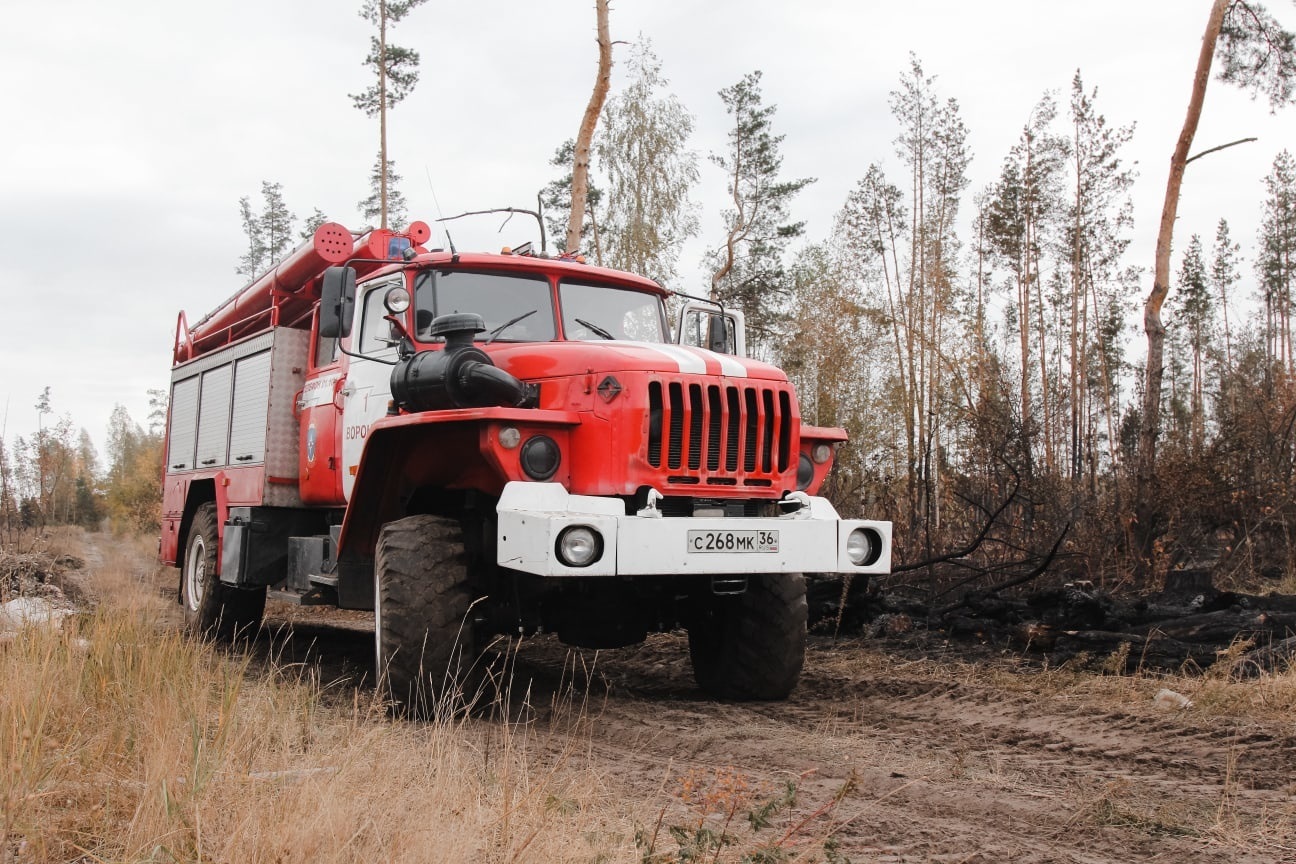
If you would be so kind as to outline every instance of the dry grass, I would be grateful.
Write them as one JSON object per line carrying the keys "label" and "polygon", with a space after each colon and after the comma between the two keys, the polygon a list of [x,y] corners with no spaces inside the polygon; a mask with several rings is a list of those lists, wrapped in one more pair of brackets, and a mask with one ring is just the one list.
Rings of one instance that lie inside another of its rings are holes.
{"label": "dry grass", "polygon": [[370,691],[354,691],[350,700],[328,696],[311,676],[291,667],[248,675],[249,658],[184,638],[174,626],[159,624],[168,611],[147,573],[138,573],[139,551],[128,544],[108,553],[95,584],[102,602],[64,632],[32,629],[0,650],[0,807],[0,862],[95,861],[571,861],[633,860],[634,816],[594,770],[578,766],[572,753],[549,748],[529,728],[514,723],[462,721],[422,725],[390,721]]}

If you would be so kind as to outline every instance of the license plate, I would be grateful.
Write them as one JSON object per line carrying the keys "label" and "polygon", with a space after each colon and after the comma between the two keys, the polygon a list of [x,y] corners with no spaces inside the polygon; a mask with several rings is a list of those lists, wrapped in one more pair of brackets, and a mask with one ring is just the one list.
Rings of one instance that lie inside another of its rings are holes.
{"label": "license plate", "polygon": [[775,530],[689,530],[687,537],[687,553],[777,553],[779,549],[779,532]]}

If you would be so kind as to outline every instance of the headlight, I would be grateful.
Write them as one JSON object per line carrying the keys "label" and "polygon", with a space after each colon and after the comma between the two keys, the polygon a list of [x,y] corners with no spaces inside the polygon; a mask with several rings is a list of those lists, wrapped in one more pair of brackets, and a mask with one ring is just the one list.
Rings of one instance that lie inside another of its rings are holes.
{"label": "headlight", "polygon": [[543,481],[550,479],[557,471],[561,460],[561,449],[554,440],[544,435],[536,435],[526,441],[521,448],[520,457],[521,466],[526,474],[534,480]]}
{"label": "headlight", "polygon": [[519,430],[515,427],[504,427],[499,434],[499,443],[506,449],[513,449],[517,447],[521,438]]}
{"label": "headlight", "polygon": [[560,533],[556,546],[556,553],[562,563],[570,567],[586,567],[600,559],[603,551],[603,541],[599,532],[588,526],[570,526]]}
{"label": "headlight", "polygon": [[849,535],[846,546],[847,555],[852,564],[859,566],[866,566],[876,562],[880,557],[882,550],[882,543],[880,535],[875,530],[864,528],[856,528]]}
{"label": "headlight", "polygon": [[814,446],[812,450],[812,458],[816,464],[823,464],[831,458],[832,454],[832,449],[831,445],[825,443],[821,443]]}
{"label": "headlight", "polygon": [[814,479],[815,469],[810,457],[803,453],[799,455],[796,481],[798,490],[806,490]]}
{"label": "headlight", "polygon": [[396,315],[402,314],[409,308],[410,302],[410,295],[404,287],[398,286],[390,289],[385,296],[384,301],[384,305],[391,314]]}

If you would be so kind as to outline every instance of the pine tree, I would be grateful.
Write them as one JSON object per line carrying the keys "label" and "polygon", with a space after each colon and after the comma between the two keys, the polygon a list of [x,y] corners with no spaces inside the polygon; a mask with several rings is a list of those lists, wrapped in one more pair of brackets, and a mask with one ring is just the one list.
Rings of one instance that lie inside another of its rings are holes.
{"label": "pine tree", "polygon": [[793,197],[815,179],[782,180],[779,176],[782,164],[780,148],[785,136],[773,134],[772,119],[777,106],[763,104],[760,86],[761,71],[746,74],[739,82],[718,92],[732,121],[725,153],[711,155],[711,161],[725,171],[732,208],[723,212],[726,229],[724,243],[709,256],[711,271],[711,297],[717,301],[733,304],[744,310],[751,340],[758,347],[771,345],[778,326],[781,305],[788,292],[782,258],[789,242],[804,233],[804,222],[791,222],[789,210]]}
{"label": "pine tree", "polygon": [[294,215],[288,210],[282,195],[282,184],[262,180],[262,192],[264,207],[258,221],[261,237],[265,248],[268,266],[274,266],[292,249]]}
{"label": "pine tree", "polygon": [[317,229],[326,222],[328,221],[327,215],[316,206],[310,216],[305,219],[303,230],[300,235],[300,239],[307,241],[312,240]]}
{"label": "pine tree", "polygon": [[1133,171],[1123,166],[1120,151],[1133,137],[1134,126],[1112,127],[1096,109],[1097,89],[1086,93],[1079,69],[1072,80],[1070,118],[1072,123],[1071,160],[1074,187],[1067,220],[1066,234],[1070,272],[1069,327],[1070,474],[1077,480],[1087,465],[1092,488],[1099,462],[1098,421],[1103,419],[1110,462],[1114,459],[1117,411],[1115,401],[1118,367],[1114,358],[1119,351],[1120,330],[1104,326],[1105,322],[1123,317],[1126,304],[1121,259],[1128,246],[1132,219],[1130,192],[1133,182]]}
{"label": "pine tree", "polygon": [[1160,314],[1170,288],[1170,258],[1181,188],[1201,114],[1217,47],[1221,58],[1220,79],[1251,90],[1253,96],[1264,93],[1273,111],[1292,102],[1296,81],[1296,34],[1283,29],[1261,4],[1252,0],[1213,0],[1204,31],[1185,118],[1171,158],[1157,242],[1152,288],[1144,305],[1144,325],[1148,346],[1145,365],[1136,480],[1136,501],[1133,516],[1141,577],[1152,569],[1155,541],[1165,529],[1165,518],[1157,501],[1157,440],[1161,430],[1160,416],[1165,330]]}
{"label": "pine tree", "polygon": [[1271,171],[1264,181],[1266,196],[1257,244],[1256,270],[1267,313],[1266,320],[1267,343],[1271,362],[1280,363],[1289,375],[1296,372],[1293,363],[1292,307],[1296,284],[1296,163],[1288,150],[1282,150],[1275,158]]}
{"label": "pine tree", "polygon": [[1178,283],[1183,334],[1191,361],[1189,404],[1190,441],[1195,452],[1199,452],[1204,441],[1205,403],[1204,389],[1206,354],[1213,332],[1213,306],[1200,235],[1192,234],[1182,259]]}
{"label": "pine tree", "polygon": [[1210,273],[1211,287],[1219,299],[1222,316],[1225,345],[1225,369],[1226,377],[1233,372],[1233,358],[1229,316],[1230,306],[1229,297],[1238,281],[1238,255],[1240,251],[1240,244],[1232,241],[1227,220],[1222,217],[1218,222],[1215,240],[1212,251],[1212,259]]}
{"label": "pine tree", "polygon": [[388,159],[385,171],[380,168],[380,163],[376,161],[371,172],[370,181],[371,194],[356,205],[361,209],[363,219],[368,225],[378,220],[380,227],[403,227],[406,223],[406,202],[404,196],[397,188],[403,178],[395,170],[393,161]]}
{"label": "pine tree", "polygon": [[[387,129],[387,114],[411,92],[418,80],[419,52],[389,43],[388,31],[427,0],[366,0],[358,14],[377,29],[377,34],[370,37],[370,51],[363,62],[374,73],[375,83],[361,93],[351,95],[354,105],[369,117],[379,119],[380,144],[374,170],[376,178],[376,214],[381,228],[388,228],[390,223],[402,223],[404,201],[400,200],[398,209],[392,197],[392,188],[400,179],[389,172],[393,163],[388,154]],[[402,212],[401,219],[396,219],[393,210]]]}
{"label": "pine tree", "polygon": [[247,244],[247,250],[240,258],[240,263],[235,272],[249,280],[253,279],[262,273],[266,262],[267,251],[263,238],[260,218],[253,213],[248,195],[239,199],[240,217]]}
{"label": "pine tree", "polygon": [[[1056,104],[1051,94],[1045,94],[1033,109],[1003,167],[987,213],[987,235],[992,249],[1013,274],[1021,361],[1020,410],[1024,437],[1030,446],[1041,443],[1048,470],[1055,468],[1055,444],[1051,420],[1054,416],[1053,391],[1049,385],[1047,340],[1042,273],[1044,253],[1060,232],[1064,215],[1061,193],[1064,162],[1070,143],[1050,130],[1056,115]],[[1031,381],[1038,369],[1040,385],[1038,407],[1035,398]],[[1028,474],[1032,465],[1030,453],[1026,453]],[[1035,345],[1030,343],[1034,327]]]}
{"label": "pine tree", "polygon": [[[571,213],[572,169],[575,150],[575,139],[568,139],[557,148],[549,161],[551,166],[562,171],[561,176],[547,184],[541,191],[540,200],[545,213],[544,219],[548,235],[555,245],[563,245]],[[578,249],[593,249],[596,263],[603,264],[598,212],[602,202],[603,192],[591,175],[587,188],[585,214]]]}

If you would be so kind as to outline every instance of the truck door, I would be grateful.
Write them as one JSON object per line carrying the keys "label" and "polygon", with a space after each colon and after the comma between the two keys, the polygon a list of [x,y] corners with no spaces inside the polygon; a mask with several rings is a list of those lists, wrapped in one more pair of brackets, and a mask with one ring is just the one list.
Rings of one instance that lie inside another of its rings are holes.
{"label": "truck door", "polygon": [[321,505],[342,504],[342,474],[338,444],[340,431],[341,398],[339,394],[346,381],[345,357],[338,350],[338,338],[319,337],[317,316],[310,369],[296,406],[299,419],[299,463],[300,493],[303,503]]}
{"label": "truck door", "polygon": [[360,286],[356,307],[357,322],[353,329],[352,351],[363,357],[351,357],[347,380],[341,391],[342,401],[342,419],[341,478],[343,494],[349,499],[370,426],[386,414],[390,397],[390,378],[397,351],[399,337],[385,317],[390,314],[384,301],[389,290],[405,285],[403,273],[380,281]]}

